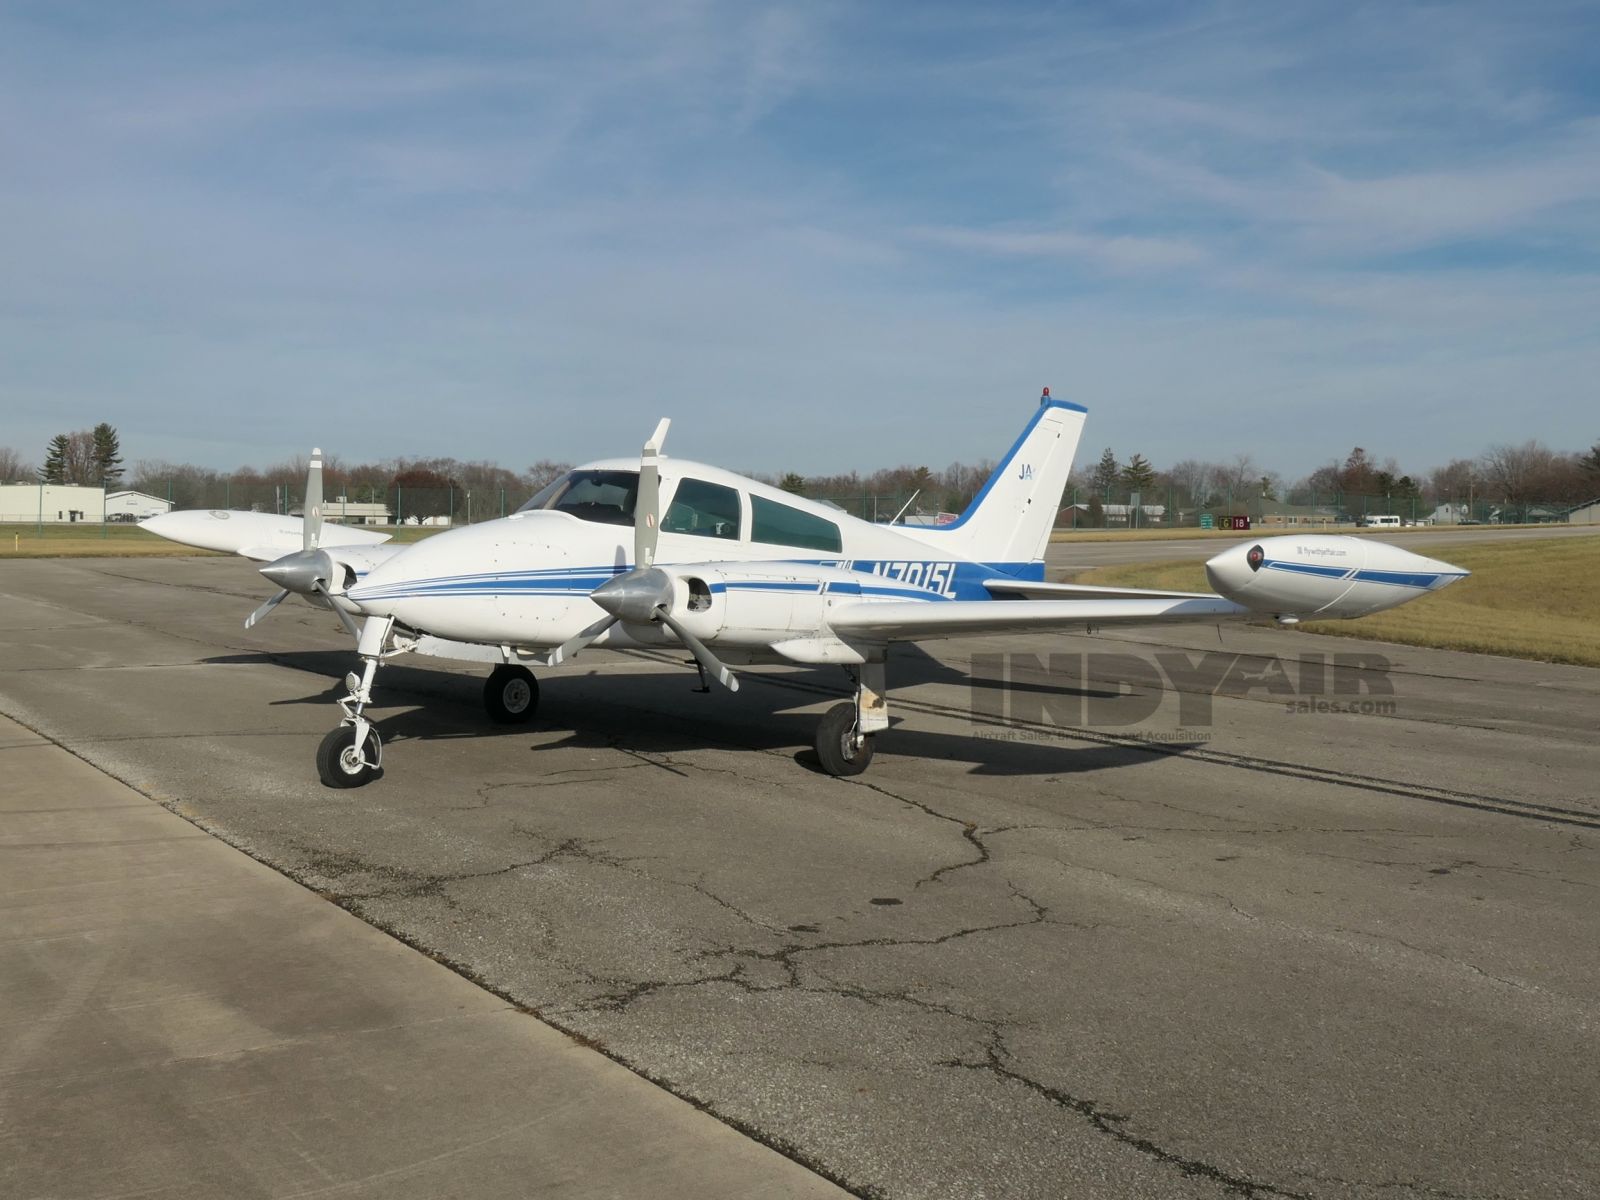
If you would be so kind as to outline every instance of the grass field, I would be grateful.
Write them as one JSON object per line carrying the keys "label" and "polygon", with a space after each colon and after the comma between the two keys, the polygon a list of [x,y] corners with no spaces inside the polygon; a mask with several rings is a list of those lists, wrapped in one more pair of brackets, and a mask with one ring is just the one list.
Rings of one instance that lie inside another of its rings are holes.
{"label": "grass field", "polygon": [[[56,524],[34,524],[0,524],[0,558],[91,557],[164,557],[206,555],[212,553],[183,546],[151,534],[132,524]],[[441,531],[434,527],[408,527],[392,531],[396,543],[411,543]]]}
{"label": "grass field", "polygon": [[[1589,538],[1533,539],[1466,544],[1447,552],[1448,561],[1474,572],[1469,578],[1398,608],[1353,621],[1309,622],[1299,627],[1304,631],[1580,665],[1600,666],[1600,544]],[[1188,560],[1096,568],[1075,577],[1079,583],[1199,591],[1209,591],[1202,564]]]}
{"label": "grass field", "polygon": [[209,553],[179,545],[146,532],[131,524],[88,525],[84,524],[46,524],[42,528],[37,524],[0,524],[0,558],[84,557],[99,556],[132,557],[166,557],[199,555]]}
{"label": "grass field", "polygon": [[1223,530],[1205,530],[1193,527],[1096,530],[1092,529],[1056,530],[1050,535],[1053,543],[1082,542],[1213,539],[1223,541],[1249,535],[1264,536],[1299,532],[1305,533],[1384,536],[1426,534],[1438,536],[1447,536],[1456,532],[1482,531],[1486,528],[1503,529],[1536,529],[1540,527],[1527,525],[1463,526],[1439,525],[1366,530],[1352,526],[1328,525],[1293,528],[1281,527],[1261,527],[1251,531]]}

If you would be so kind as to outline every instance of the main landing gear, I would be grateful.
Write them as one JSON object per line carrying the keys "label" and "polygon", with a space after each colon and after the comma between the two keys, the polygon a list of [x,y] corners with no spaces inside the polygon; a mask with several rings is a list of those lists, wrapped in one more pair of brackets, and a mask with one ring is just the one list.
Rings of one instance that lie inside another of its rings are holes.
{"label": "main landing gear", "polygon": [[873,760],[875,734],[889,726],[884,663],[881,659],[863,665],[851,673],[856,685],[855,699],[832,706],[818,724],[814,746],[820,765],[825,772],[836,777],[854,776],[863,773]]}
{"label": "main landing gear", "polygon": [[531,720],[537,710],[539,701],[539,682],[527,668],[516,664],[501,664],[496,667],[485,682],[483,697],[485,708],[491,720],[499,724],[520,724]]}

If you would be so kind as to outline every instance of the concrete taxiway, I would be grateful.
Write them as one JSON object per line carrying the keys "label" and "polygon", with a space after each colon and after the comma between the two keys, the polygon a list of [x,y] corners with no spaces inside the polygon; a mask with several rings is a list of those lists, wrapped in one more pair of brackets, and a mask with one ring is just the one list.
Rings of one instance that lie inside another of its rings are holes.
{"label": "concrete taxiway", "polygon": [[[749,671],[741,693],[693,694],[694,673],[670,658],[590,654],[544,680],[541,714],[528,727],[490,727],[480,712],[480,672],[418,662],[383,669],[375,713],[386,736],[386,777],[354,793],[322,789],[311,760],[353,656],[333,619],[294,603],[249,632],[241,621],[268,590],[247,563],[200,559],[0,564],[0,710],[81,758],[63,784],[16,755],[61,754],[23,734],[6,741],[8,799],[23,778],[39,793],[5,814],[6,969],[0,976],[0,1086],[0,1194],[177,1194],[195,1162],[242,1194],[396,1195],[375,1177],[493,1179],[525,1162],[524,1194],[574,1195],[612,1153],[671,1172],[699,1160],[712,1181],[733,1160],[791,1171],[771,1186],[901,1197],[1538,1197],[1600,1193],[1600,1091],[1591,1054],[1600,1013],[1600,672],[1244,627],[970,641],[896,654],[890,678],[898,722],[860,780],[828,779],[808,767],[814,717],[843,690],[831,672]],[[728,1145],[701,1154],[587,1117],[654,1087],[724,1121]],[[132,888],[116,921],[88,887],[51,894],[51,856]],[[125,783],[89,816],[43,813],[92,790],[87,763]],[[245,863],[162,864],[179,847],[232,856],[208,831],[310,889]],[[471,1045],[452,1068],[426,1065],[476,1024],[510,1040]],[[168,849],[141,848],[127,821],[167,822]],[[537,1173],[547,1123],[566,1122],[551,1174]],[[538,1075],[586,1056],[575,1083],[541,1090]],[[327,1036],[272,1055],[295,1027]],[[619,1175],[615,1194],[662,1194]]]}

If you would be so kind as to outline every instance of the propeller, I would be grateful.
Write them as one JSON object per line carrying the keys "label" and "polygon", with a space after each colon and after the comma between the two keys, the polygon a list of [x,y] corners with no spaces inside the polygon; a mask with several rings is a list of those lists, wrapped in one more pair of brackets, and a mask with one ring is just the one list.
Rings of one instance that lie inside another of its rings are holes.
{"label": "propeller", "polygon": [[319,548],[323,522],[322,458],[320,449],[314,447],[309,465],[303,508],[303,532],[302,549],[279,558],[258,570],[282,589],[256,609],[246,620],[244,628],[251,628],[291,594],[320,595],[352,636],[359,636],[359,630],[351,615],[333,601],[328,587],[338,568],[330,555]]}
{"label": "propeller", "polygon": [[659,457],[671,420],[662,419],[641,453],[639,487],[635,503],[634,546],[634,567],[602,584],[589,597],[608,614],[547,654],[546,664],[555,666],[588,645],[618,622],[640,625],[658,623],[670,628],[703,668],[731,691],[738,691],[739,683],[733,672],[671,614],[676,595],[674,579],[654,564],[659,533]]}
{"label": "propeller", "polygon": [[650,568],[654,562],[659,532],[659,464],[660,450],[670,426],[670,418],[663,418],[643,448],[641,456],[639,486],[635,504],[635,569]]}

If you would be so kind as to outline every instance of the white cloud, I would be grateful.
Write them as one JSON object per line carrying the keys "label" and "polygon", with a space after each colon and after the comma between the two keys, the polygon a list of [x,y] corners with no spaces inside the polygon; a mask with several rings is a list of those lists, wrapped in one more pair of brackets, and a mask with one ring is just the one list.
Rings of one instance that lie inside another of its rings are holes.
{"label": "white cloud", "polygon": [[1206,261],[1207,253],[1199,246],[1185,240],[1114,234],[1094,234],[1065,230],[977,229],[926,227],[908,231],[912,238],[961,250],[987,254],[1026,258],[1064,258],[1081,260],[1115,271],[1142,271],[1190,266]]}
{"label": "white cloud", "polygon": [[[202,430],[219,466],[337,440],[347,457],[430,451],[470,458],[586,455],[633,443],[663,411],[679,417],[680,452],[758,467],[803,469],[978,457],[1002,450],[1044,383],[1091,404],[1090,440],[1164,460],[1245,450],[1292,476],[1361,439],[1417,468],[1499,439],[1588,444],[1600,294],[1594,77],[1544,69],[1564,51],[1559,35],[1481,8],[1355,10],[1209,7],[1122,24],[1116,10],[925,9],[914,32],[868,8],[707,5],[467,6],[432,27],[418,9],[397,14],[381,39],[323,8],[233,27],[221,19],[178,36],[48,33],[1,15],[0,393],[21,449],[103,413],[135,456],[167,456]],[[1451,255],[1470,240],[1499,266]]]}

